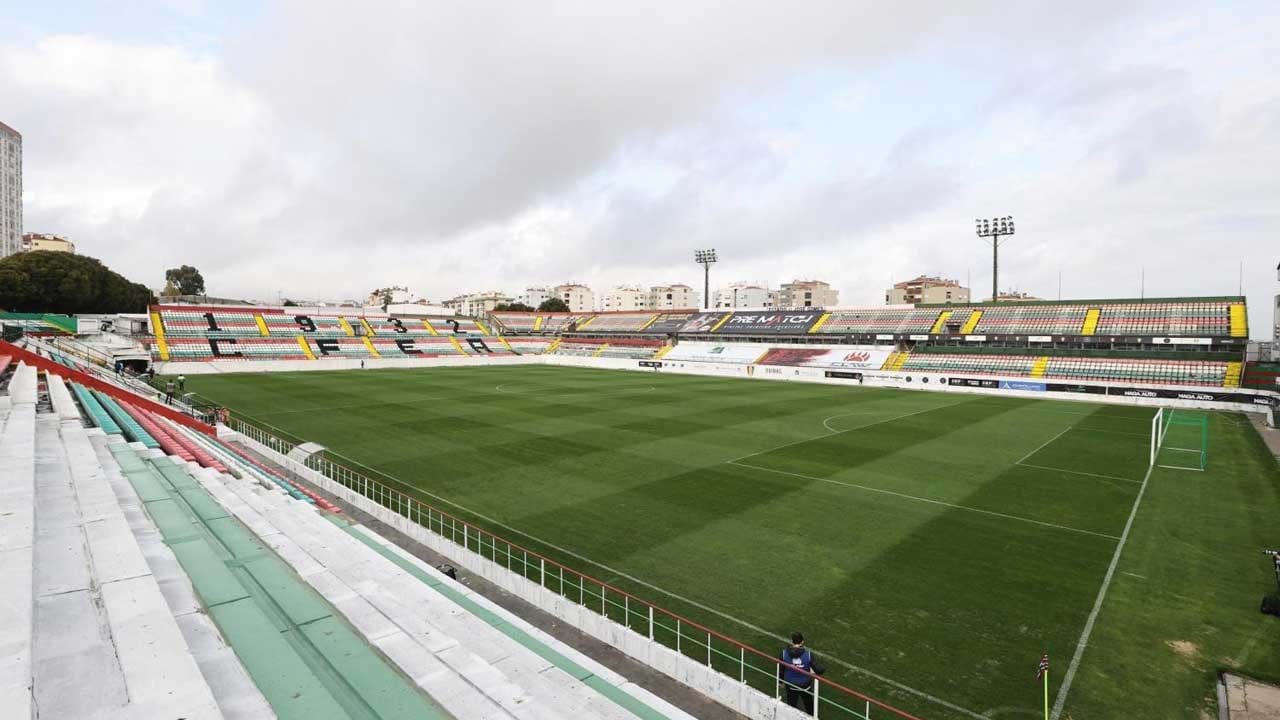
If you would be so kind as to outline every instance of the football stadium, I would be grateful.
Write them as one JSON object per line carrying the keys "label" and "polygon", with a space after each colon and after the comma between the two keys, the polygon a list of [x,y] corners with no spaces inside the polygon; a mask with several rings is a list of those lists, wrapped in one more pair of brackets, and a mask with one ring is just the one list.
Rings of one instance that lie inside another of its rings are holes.
{"label": "football stadium", "polygon": [[[492,312],[482,317],[398,315],[295,307],[153,304],[141,333],[78,331],[84,318],[49,315],[6,316],[3,448],[10,546],[7,606],[24,608],[5,645],[36,680],[24,701],[69,718],[111,700],[149,716],[257,714],[369,717],[702,717],[997,718],[1060,712],[1062,717],[1196,717],[1213,702],[1224,670],[1259,679],[1280,677],[1280,638],[1258,604],[1275,580],[1268,557],[1280,471],[1266,438],[1279,396],[1270,366],[1246,360],[1245,297],[1190,297],[805,310],[584,313]],[[802,627],[824,673],[782,669],[774,651]],[[568,629],[627,658],[614,671],[556,637]],[[624,674],[634,664],[704,699],[693,707]],[[70,690],[82,669],[94,669],[93,693]],[[543,617],[526,620],[502,606],[513,597]],[[786,701],[803,683],[814,710]]]}
{"label": "football stadium", "polygon": [[48,0],[0,4],[0,720],[1280,720],[1280,182],[1280,3],[1164,2],[574,2]]}

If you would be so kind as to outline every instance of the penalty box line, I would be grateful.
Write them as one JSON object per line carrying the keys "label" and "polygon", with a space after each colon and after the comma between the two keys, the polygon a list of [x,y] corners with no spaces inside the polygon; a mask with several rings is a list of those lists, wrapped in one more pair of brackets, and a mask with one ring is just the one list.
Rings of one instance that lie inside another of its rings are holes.
{"label": "penalty box line", "polygon": [[989,510],[942,501],[854,483],[743,463],[733,461],[729,463],[741,467],[836,485],[870,492],[883,494],[904,499],[987,515],[1010,520],[1019,521],[1051,528],[1099,537],[1119,541],[1120,537],[1107,534]]}
{"label": "penalty box line", "polygon": [[[681,595],[541,538],[471,509],[458,503],[384,473],[340,454],[327,451],[353,465],[368,469],[382,477],[415,492],[468,513],[493,525],[536,542],[580,561],[605,570],[627,580],[676,600],[714,615],[757,633],[785,642],[789,640],[789,636],[784,636],[690,598]],[[960,706],[938,697],[836,657],[828,653],[823,653],[826,659],[845,668],[976,720],[987,720],[987,716]]]}

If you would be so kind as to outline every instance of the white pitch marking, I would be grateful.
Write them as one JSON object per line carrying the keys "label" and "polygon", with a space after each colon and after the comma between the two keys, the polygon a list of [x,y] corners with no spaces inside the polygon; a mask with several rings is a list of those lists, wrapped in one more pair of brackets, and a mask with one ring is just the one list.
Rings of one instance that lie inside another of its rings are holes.
{"label": "white pitch marking", "polygon": [[1155,466],[1149,466],[1115,550],[1094,604],[1078,642],[1077,646],[1056,697],[1050,720],[1058,720],[1061,714],[1071,686],[1087,645],[1091,633],[1115,572],[1148,483]]}
{"label": "white pitch marking", "polygon": [[1115,480],[1137,484],[1141,484],[1142,481],[1134,479],[1073,470],[1025,463],[1020,462],[1016,465],[1037,469],[1067,473],[1098,478],[1100,479]]}
{"label": "white pitch marking", "polygon": [[[336,457],[341,458],[350,464],[368,469],[389,480],[411,490],[464,511],[493,525],[522,536],[569,556],[612,573],[620,577],[727,620],[758,633],[786,642],[787,637],[768,630],[752,623],[666,589],[521,530],[448,499],[393,477],[345,456],[330,452]],[[824,653],[824,658],[849,669],[890,685],[921,698],[978,720],[987,720],[987,716],[967,709],[869,670]]]}
{"label": "white pitch marking", "polygon": [[998,512],[950,503],[944,501],[901,493],[884,489],[836,480],[829,478],[824,478],[732,461],[730,463],[741,467],[780,474],[883,494],[926,503],[1034,524],[1052,528],[1116,540],[1122,539],[1116,536]]}
{"label": "white pitch marking", "polygon": [[829,425],[829,421],[842,417],[879,414],[879,411],[870,410],[868,411],[862,411],[843,413],[827,417],[823,421],[823,426],[832,433],[837,433],[842,431],[837,430]]}
{"label": "white pitch marking", "polygon": [[1075,425],[1071,425],[1066,428],[1056,435],[1031,451],[1018,460],[1015,464],[1020,464],[1067,433],[1069,431],[1075,427]]}
{"label": "white pitch marking", "polygon": [[1148,579],[1146,576],[1126,571],[1122,571],[1122,574],[1128,575],[1136,578],[1143,579]]}
{"label": "white pitch marking", "polygon": [[795,445],[832,436],[887,423],[928,412],[958,405],[965,403],[963,401],[928,408],[896,416],[883,420],[856,426],[836,431],[820,436],[805,438],[724,461],[726,463],[734,463],[752,457]]}

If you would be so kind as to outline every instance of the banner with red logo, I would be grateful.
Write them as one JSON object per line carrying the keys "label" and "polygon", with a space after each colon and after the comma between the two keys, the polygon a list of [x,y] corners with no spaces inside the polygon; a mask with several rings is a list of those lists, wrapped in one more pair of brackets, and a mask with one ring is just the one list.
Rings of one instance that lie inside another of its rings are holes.
{"label": "banner with red logo", "polygon": [[892,346],[809,346],[799,345],[788,347],[773,347],[759,360],[757,364],[810,367],[832,369],[877,370],[882,367],[892,351]]}

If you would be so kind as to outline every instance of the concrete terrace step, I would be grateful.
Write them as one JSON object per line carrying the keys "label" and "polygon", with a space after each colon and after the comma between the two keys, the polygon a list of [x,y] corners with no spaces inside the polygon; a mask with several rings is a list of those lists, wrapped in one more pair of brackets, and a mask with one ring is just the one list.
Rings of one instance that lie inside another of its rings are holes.
{"label": "concrete terrace step", "polygon": [[108,484],[116,497],[128,525],[184,637],[224,716],[230,720],[252,720],[275,717],[274,713],[196,597],[190,581],[161,535],[143,509],[141,500],[121,472],[108,447],[110,443],[124,443],[119,436],[109,437],[97,429],[86,432],[95,454],[103,468]]}
{"label": "concrete terrace step", "polygon": [[222,718],[217,705],[117,503],[84,428],[50,413],[38,417],[36,436],[36,495],[34,561],[35,615],[33,629],[32,695],[41,716],[86,718],[149,717]]}
{"label": "concrete terrace step", "polygon": [[0,438],[0,507],[0,576],[5,579],[0,584],[0,707],[17,718],[33,717],[35,708],[31,691],[32,673],[32,638],[34,619],[33,571],[35,520],[35,437],[36,423],[35,370],[21,364],[10,379],[7,395],[0,398],[6,416]]}
{"label": "concrete terrace step", "polygon": [[142,503],[190,579],[198,597],[234,649],[254,681],[279,716],[319,720],[323,718],[436,718],[445,716],[377,654],[325,602],[203,489],[192,475],[206,472],[194,463],[183,464],[155,450],[145,451],[111,446]]}
{"label": "concrete terrace step", "polygon": [[478,708],[452,707],[441,682],[450,675],[477,689],[503,713],[494,717],[539,718],[580,717],[615,718],[688,716],[454,582],[363,527],[346,525],[345,519],[330,520],[311,506],[292,500],[282,493],[209,471],[199,476],[215,497],[250,526],[270,529],[261,537],[348,617],[363,633],[414,678],[433,681],[438,687],[423,685],[448,708],[460,716],[477,717]]}

